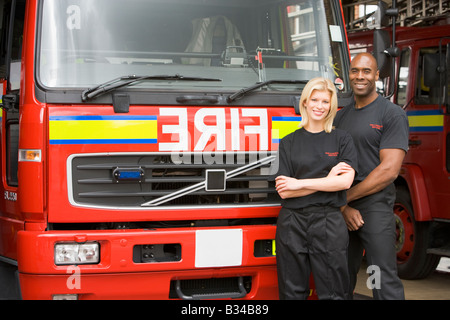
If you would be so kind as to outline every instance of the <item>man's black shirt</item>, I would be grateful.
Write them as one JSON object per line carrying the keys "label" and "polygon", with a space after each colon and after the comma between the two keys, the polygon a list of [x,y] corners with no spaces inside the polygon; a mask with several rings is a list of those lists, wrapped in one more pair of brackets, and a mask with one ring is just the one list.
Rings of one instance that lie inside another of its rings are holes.
{"label": "man's black shirt", "polygon": [[[357,175],[354,181],[359,182],[365,179],[370,172],[380,164],[380,149],[401,149],[406,152],[408,150],[409,126],[406,112],[400,107],[379,95],[376,100],[364,107],[359,109],[355,108],[354,102],[338,112],[334,122],[335,126],[350,133],[353,139],[358,155],[358,162]],[[382,192],[357,200],[356,208],[371,205],[381,205],[386,204],[386,199],[391,207],[396,196],[391,194],[393,189],[391,185],[391,191]]]}

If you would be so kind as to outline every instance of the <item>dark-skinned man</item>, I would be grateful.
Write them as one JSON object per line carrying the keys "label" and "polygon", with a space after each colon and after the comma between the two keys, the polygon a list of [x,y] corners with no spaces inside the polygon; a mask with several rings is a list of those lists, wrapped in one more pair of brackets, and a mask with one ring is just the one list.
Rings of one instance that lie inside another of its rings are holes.
{"label": "dark-skinned man", "polygon": [[371,274],[372,286],[374,299],[382,299],[399,300],[404,299],[404,292],[403,285],[397,274],[395,242],[396,238],[393,208],[395,197],[395,188],[393,183],[399,173],[402,162],[408,149],[408,141],[409,127],[406,113],[399,107],[378,94],[376,90],[376,82],[380,76],[375,58],[370,53],[361,53],[354,57],[351,63],[349,73],[350,84],[354,94],[354,99],[353,103],[339,111],[334,123],[336,127],[348,131],[353,138],[358,154],[358,173],[354,183],[347,193],[347,205],[341,208],[345,220],[349,231],[350,238],[348,256],[351,285],[350,292],[354,291],[357,277],[364,251],[368,265],[375,274]]}

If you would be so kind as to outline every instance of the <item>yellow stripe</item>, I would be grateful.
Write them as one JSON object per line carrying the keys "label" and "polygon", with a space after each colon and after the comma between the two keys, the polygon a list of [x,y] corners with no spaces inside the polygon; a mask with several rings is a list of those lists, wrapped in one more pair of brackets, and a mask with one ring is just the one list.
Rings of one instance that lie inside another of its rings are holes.
{"label": "yellow stripe", "polygon": [[437,126],[443,126],[444,124],[444,119],[443,115],[428,115],[424,116],[408,116],[409,124],[412,127],[418,127]]}
{"label": "yellow stripe", "polygon": [[272,139],[276,140],[277,139],[281,139],[293,132],[299,128],[300,121],[272,121]]}
{"label": "yellow stripe", "polygon": [[73,139],[157,139],[157,120],[95,120],[87,121],[65,120],[63,121],[50,121],[49,128],[50,140]]}

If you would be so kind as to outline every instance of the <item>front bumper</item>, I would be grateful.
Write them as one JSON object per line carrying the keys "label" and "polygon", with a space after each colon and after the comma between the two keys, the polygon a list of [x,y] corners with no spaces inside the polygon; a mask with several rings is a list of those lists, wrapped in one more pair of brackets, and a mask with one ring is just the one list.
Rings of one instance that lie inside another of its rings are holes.
{"label": "front bumper", "polygon": [[[254,250],[255,240],[275,239],[275,226],[242,226],[235,228],[207,228],[208,232],[227,235],[230,230],[232,234],[240,234],[241,242],[230,242],[231,247],[240,249],[241,260],[236,260],[235,250],[231,250],[232,259],[219,260],[209,263],[207,255],[199,253],[202,247],[199,243],[200,236],[205,229],[199,228],[191,228],[136,230],[61,231],[40,232],[36,231],[21,231],[18,235],[18,261],[22,294],[24,299],[50,299],[56,294],[77,294],[79,299],[169,299],[171,282],[178,280],[244,277],[251,280],[251,287],[243,299],[278,299],[278,293],[275,256],[255,256]],[[100,243],[100,263],[89,265],[71,265],[57,266],[54,262],[54,247],[57,242],[76,242],[81,243],[95,241]],[[145,262],[136,260],[136,246],[166,244],[180,244],[181,252],[180,257],[171,261],[155,261],[150,259]],[[217,247],[226,251],[227,238]]]}

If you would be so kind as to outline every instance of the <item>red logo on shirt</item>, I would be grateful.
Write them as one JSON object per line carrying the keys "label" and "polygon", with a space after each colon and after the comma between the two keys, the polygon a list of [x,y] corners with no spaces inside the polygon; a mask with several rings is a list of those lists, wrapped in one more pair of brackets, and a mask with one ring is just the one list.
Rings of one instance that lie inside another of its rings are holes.
{"label": "red logo on shirt", "polygon": [[337,157],[339,153],[340,152],[326,152],[324,153],[330,157]]}
{"label": "red logo on shirt", "polygon": [[384,127],[382,125],[374,124],[370,124],[371,128],[380,130]]}

